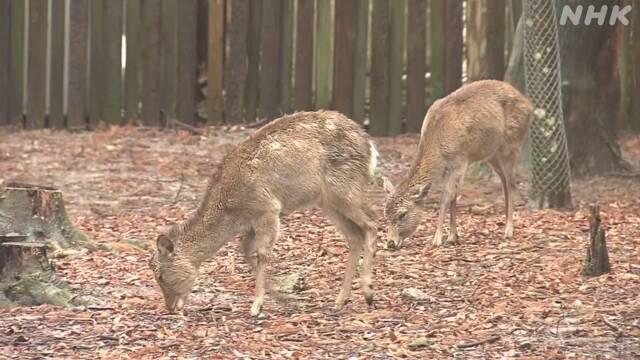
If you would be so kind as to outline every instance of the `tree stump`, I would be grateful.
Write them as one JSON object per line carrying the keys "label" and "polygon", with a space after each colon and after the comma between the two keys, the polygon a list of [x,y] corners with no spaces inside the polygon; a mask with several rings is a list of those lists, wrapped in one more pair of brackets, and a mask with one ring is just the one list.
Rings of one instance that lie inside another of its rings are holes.
{"label": "tree stump", "polygon": [[582,274],[588,276],[598,276],[610,272],[610,267],[605,230],[600,227],[601,223],[601,218],[599,212],[599,206],[590,206],[590,245],[587,249],[586,259],[583,267]]}
{"label": "tree stump", "polygon": [[0,190],[0,235],[15,234],[28,236],[26,241],[34,243],[43,243],[55,250],[62,248],[80,247],[95,250],[96,246],[80,231],[72,224],[68,217],[61,192],[57,189],[49,187],[17,183],[10,183]]}
{"label": "tree stump", "polygon": [[72,297],[67,285],[58,279],[47,256],[49,250],[56,251],[73,248],[86,248],[92,250],[98,248],[87,237],[72,224],[67,215],[61,191],[54,188],[16,183],[11,183],[0,189],[0,307],[23,305],[29,306],[43,304],[67,305]]}
{"label": "tree stump", "polygon": [[67,305],[72,296],[66,285],[57,278],[47,257],[45,244],[24,241],[27,236],[0,236],[0,307],[8,307],[18,305],[24,305],[31,306],[43,304],[51,304],[63,306]]}

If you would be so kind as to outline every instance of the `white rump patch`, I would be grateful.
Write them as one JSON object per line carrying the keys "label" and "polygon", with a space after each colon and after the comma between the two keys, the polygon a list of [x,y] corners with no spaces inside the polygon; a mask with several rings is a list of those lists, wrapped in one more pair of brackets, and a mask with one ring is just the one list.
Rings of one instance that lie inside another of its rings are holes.
{"label": "white rump patch", "polygon": [[378,162],[379,154],[374,145],[370,140],[370,148],[371,156],[369,166],[369,168],[371,176],[375,176],[375,174]]}

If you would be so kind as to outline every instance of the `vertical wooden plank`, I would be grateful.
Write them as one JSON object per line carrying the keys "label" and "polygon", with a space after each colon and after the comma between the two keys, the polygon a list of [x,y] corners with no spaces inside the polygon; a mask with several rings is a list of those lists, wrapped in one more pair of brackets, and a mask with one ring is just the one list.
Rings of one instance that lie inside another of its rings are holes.
{"label": "vertical wooden plank", "polygon": [[282,33],[281,18],[282,0],[264,0],[262,12],[261,49],[259,91],[259,116],[270,120],[276,118],[280,115],[280,102],[281,86],[280,82],[281,72],[281,37]]}
{"label": "vertical wooden plank", "polygon": [[103,120],[109,124],[121,124],[122,122],[122,67],[121,63],[122,53],[123,4],[122,0],[106,0],[104,4],[104,46],[105,52],[104,57],[105,61],[104,66],[105,79],[104,86],[105,95],[104,102],[104,115]]}
{"label": "vertical wooden plank", "polygon": [[[629,72],[630,81],[629,88],[629,96],[636,99],[640,99],[640,10],[640,0],[633,0],[632,5],[634,10],[632,11],[631,20],[631,24],[632,28],[631,33],[631,38],[628,46],[630,47]],[[640,101],[630,101],[629,120],[630,126],[633,130],[640,131]]]}
{"label": "vertical wooden plank", "polygon": [[515,27],[522,14],[522,12],[523,0],[511,0],[511,9],[513,25],[515,29]]}
{"label": "vertical wooden plank", "polygon": [[332,93],[333,65],[332,36],[332,11],[331,0],[318,0],[316,6],[317,19],[316,36],[316,45],[315,84],[316,94],[315,105],[316,109],[322,109],[330,107],[331,97]]}
{"label": "vertical wooden plank", "polygon": [[314,46],[313,39],[314,31],[315,27],[314,22],[314,0],[298,0],[296,32],[296,51],[294,108],[297,110],[310,110],[312,105],[313,60],[313,50]]}
{"label": "vertical wooden plank", "polygon": [[66,14],[65,1],[51,1],[51,22],[50,35],[51,43],[49,87],[49,127],[56,128],[65,128],[64,107],[64,89],[65,33]]}
{"label": "vertical wooden plank", "polygon": [[177,20],[178,6],[178,2],[174,0],[162,0],[162,21],[161,58],[162,62],[161,91],[161,112],[165,121],[176,118],[176,100],[178,92],[177,84],[178,60],[178,24]]}
{"label": "vertical wooden plank", "polygon": [[487,74],[486,63],[487,21],[486,6],[487,0],[475,0],[468,1],[466,10],[467,20],[466,36],[467,54],[467,73],[469,81],[474,81],[486,78]]}
{"label": "vertical wooden plank", "polygon": [[139,119],[140,88],[141,82],[141,48],[144,46],[141,41],[142,16],[141,15],[141,0],[126,0],[125,4],[126,6],[125,32],[126,36],[126,58],[124,88],[124,100],[125,120],[128,121]]}
{"label": "vertical wooden plank", "polygon": [[334,68],[335,74],[333,88],[333,96],[332,107],[351,118],[353,115],[353,101],[352,97],[354,93],[354,67],[356,64],[354,60],[355,50],[356,24],[355,19],[357,8],[357,4],[356,0],[340,0],[335,2],[335,43]]}
{"label": "vertical wooden plank", "polygon": [[408,6],[407,63],[407,132],[420,133],[423,120],[426,113],[426,82],[425,78],[426,68],[426,0],[409,0]]}
{"label": "vertical wooden plank", "polygon": [[390,19],[389,18],[389,0],[373,0],[372,17],[372,44],[371,87],[370,99],[371,103],[371,110],[369,130],[373,136],[383,136],[387,135],[389,110],[389,52],[390,47],[389,32]]}
{"label": "vertical wooden plank", "polygon": [[629,52],[630,44],[629,40],[631,33],[631,26],[624,26],[618,25],[617,28],[618,34],[617,38],[618,42],[617,47],[619,50],[618,63],[619,91],[619,105],[617,127],[619,129],[628,129],[629,117],[629,85],[630,81],[629,74]]}
{"label": "vertical wooden plank", "polygon": [[178,85],[177,112],[178,120],[190,124],[195,122],[197,74],[197,1],[186,1],[179,4],[178,11]]}
{"label": "vertical wooden plank", "polygon": [[67,116],[67,127],[72,128],[85,128],[87,116],[87,80],[88,56],[89,5],[87,1],[77,0],[71,0],[69,7],[69,17],[70,25],[69,29],[68,68],[68,93]]}
{"label": "vertical wooden plank", "polygon": [[244,94],[248,68],[247,61],[249,24],[250,0],[234,0],[226,3],[230,14],[226,32],[229,52],[227,60],[225,63],[225,74],[224,81],[226,105],[225,108],[225,117],[227,122],[234,123],[239,123],[243,121],[245,116],[244,111]]}
{"label": "vertical wooden plank", "polygon": [[430,0],[429,38],[430,50],[430,56],[429,61],[431,73],[429,91],[429,105],[445,95],[444,79],[445,65],[445,24],[444,17],[446,16],[445,7],[447,0]]}
{"label": "vertical wooden plank", "polygon": [[208,124],[224,123],[224,118],[223,86],[224,59],[225,55],[224,50],[224,5],[223,0],[210,0],[209,7],[208,70],[208,85],[207,89],[208,103]]}
{"label": "vertical wooden plank", "polygon": [[390,75],[389,112],[388,135],[397,135],[403,132],[403,121],[404,105],[402,77],[404,73],[405,35],[405,24],[406,0],[394,0],[391,5],[390,10]]}
{"label": "vertical wooden plank", "polygon": [[10,29],[11,15],[10,0],[0,0],[0,125],[5,125],[9,124],[9,95],[10,87],[9,82],[10,60]]}
{"label": "vertical wooden plank", "polygon": [[89,2],[90,6],[90,60],[89,85],[90,89],[89,94],[89,126],[95,128],[103,119],[104,111],[104,97],[105,93],[104,88],[105,70],[104,47],[104,33],[103,20],[104,0],[93,0]]}
{"label": "vertical wooden plank", "polygon": [[445,14],[445,74],[444,83],[445,93],[449,94],[461,86],[462,82],[463,42],[463,5],[462,7],[463,0],[448,0],[446,3]]}
{"label": "vertical wooden plank", "polygon": [[[142,121],[144,125],[157,126],[161,124],[160,117],[160,81],[161,65],[160,61],[161,47],[160,33],[161,29],[160,23],[161,17],[161,2],[158,0],[143,0],[142,5],[142,17],[143,29],[141,37],[142,47],[142,59],[141,63],[142,69]],[[184,89],[180,89],[181,93],[188,90]]]}
{"label": "vertical wooden plank", "polygon": [[11,0],[10,43],[10,63],[9,82],[11,91],[9,91],[9,111],[8,115],[10,123],[16,125],[22,125],[22,119],[24,112],[25,70],[25,48],[26,44],[25,31],[25,16],[26,8],[24,0]]}
{"label": "vertical wooden plank", "polygon": [[283,0],[282,11],[282,36],[281,67],[281,101],[280,108],[283,113],[289,113],[292,111],[293,61],[293,52],[294,16],[295,18],[294,5],[294,0]]}
{"label": "vertical wooden plank", "polygon": [[[201,76],[200,68],[206,71],[206,66],[208,59],[208,40],[209,11],[208,9],[210,0],[195,0],[196,4],[196,8],[195,12],[196,16],[194,21],[196,22],[196,70],[196,88],[197,90],[196,101],[199,101],[200,91],[198,81],[200,74]],[[180,3],[182,2],[178,1],[176,2]]]}
{"label": "vertical wooden plank", "polygon": [[262,1],[250,1],[250,22],[248,50],[248,71],[246,93],[246,121],[252,122],[256,120],[257,116],[259,78],[260,54],[262,15]]}
{"label": "vertical wooden plank", "polygon": [[368,62],[368,37],[370,0],[356,0],[356,19],[355,17],[356,26],[353,74],[353,104],[352,112],[353,120],[361,124],[365,121],[365,105]]}
{"label": "vertical wooden plank", "polygon": [[[486,50],[487,62],[487,78],[492,79],[503,80],[505,69],[505,39],[506,13],[505,15],[506,5],[505,0],[491,0],[487,2]],[[459,30],[451,28],[454,32]],[[462,24],[461,18],[459,23]],[[461,40],[462,35],[459,36]]]}
{"label": "vertical wooden plank", "polygon": [[46,120],[45,115],[46,98],[47,50],[48,10],[48,0],[31,0],[29,3],[29,29],[28,36],[29,40],[28,45],[29,52],[28,61],[28,80],[27,110],[26,127],[30,129],[45,127]]}

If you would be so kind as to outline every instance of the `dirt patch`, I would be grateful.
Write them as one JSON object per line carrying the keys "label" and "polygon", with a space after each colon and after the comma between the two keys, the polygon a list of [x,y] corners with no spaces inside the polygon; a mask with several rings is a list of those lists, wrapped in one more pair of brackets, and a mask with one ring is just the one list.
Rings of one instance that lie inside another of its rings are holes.
{"label": "dirt patch", "polygon": [[[434,249],[429,243],[434,232],[438,191],[434,191],[432,208],[416,235],[399,251],[384,250],[385,221],[379,219],[379,248],[375,273],[376,309],[368,309],[355,281],[352,302],[339,312],[333,308],[347,256],[346,243],[318,210],[296,212],[285,219],[271,272],[280,277],[295,272],[305,277],[305,289],[287,306],[267,300],[264,319],[254,320],[249,317],[254,281],[234,242],[221,250],[203,270],[184,317],[166,314],[160,293],[146,264],[148,252],[144,249],[166,225],[185,218],[198,204],[213,167],[248,131],[210,130],[204,135],[125,127],[115,127],[92,133],[41,131],[10,133],[0,129],[0,182],[18,181],[57,187],[64,193],[70,219],[95,242],[113,245],[115,253],[100,251],[78,258],[55,259],[53,266],[75,294],[96,298],[96,306],[67,309],[51,306],[0,310],[0,351],[10,357],[153,358],[164,356],[226,358],[394,358],[509,357],[544,358],[587,357],[600,353],[606,358],[629,358],[640,355],[640,179],[611,177],[574,181],[575,211],[531,211],[524,206],[528,186],[526,171],[519,173],[514,239],[501,240],[505,220],[500,181],[481,167],[471,171],[465,183],[458,221],[461,246]],[[583,278],[580,273],[588,238],[588,203],[599,202],[607,234],[613,273],[597,278]],[[375,139],[382,157],[381,171],[397,182],[406,173],[413,159],[417,136],[406,136],[390,139]],[[370,196],[375,211],[382,216],[383,189],[372,189]],[[406,288],[425,296],[413,299],[401,296]],[[625,154],[638,153],[636,145],[624,145]],[[636,137],[623,138],[632,144]]]}

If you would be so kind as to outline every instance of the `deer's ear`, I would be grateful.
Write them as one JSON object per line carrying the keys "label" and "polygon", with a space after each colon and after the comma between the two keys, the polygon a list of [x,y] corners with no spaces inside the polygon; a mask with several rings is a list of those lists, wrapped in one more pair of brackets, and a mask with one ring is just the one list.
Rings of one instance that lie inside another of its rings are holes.
{"label": "deer's ear", "polygon": [[387,195],[390,195],[394,193],[395,192],[395,188],[393,184],[385,177],[382,177],[383,183],[383,187]]}
{"label": "deer's ear", "polygon": [[423,203],[429,190],[431,186],[431,183],[426,183],[428,184],[421,185],[417,190],[412,197],[413,201],[417,203]]}
{"label": "deer's ear", "polygon": [[168,236],[164,235],[159,235],[156,242],[157,249],[159,254],[163,256],[167,256],[173,254],[174,250],[174,244],[170,238]]}

